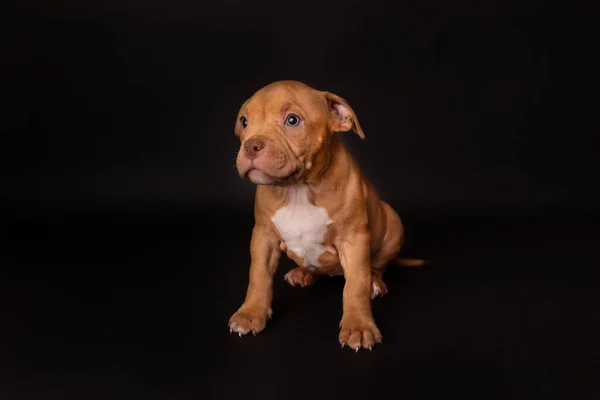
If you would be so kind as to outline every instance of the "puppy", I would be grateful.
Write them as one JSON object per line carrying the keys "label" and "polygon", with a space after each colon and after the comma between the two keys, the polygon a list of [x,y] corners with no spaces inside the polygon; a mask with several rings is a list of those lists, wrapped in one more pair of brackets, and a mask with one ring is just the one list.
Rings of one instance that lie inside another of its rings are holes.
{"label": "puppy", "polygon": [[382,342],[382,335],[374,320],[371,309],[371,299],[387,293],[387,285],[381,280],[384,269],[392,263],[414,266],[424,265],[426,261],[397,258],[404,240],[404,229],[398,214],[385,202],[380,200],[371,183],[362,175],[358,165],[338,137],[338,132],[354,131],[361,139],[365,137],[355,113],[347,102],[335,94],[317,90],[297,81],[279,81],[262,88],[243,104],[237,117],[235,132],[241,143],[236,163],[239,175],[257,185],[255,199],[255,221],[250,244],[251,261],[248,287],[244,303],[229,320],[230,331],[243,335],[262,332],[272,314],[273,279],[282,251],[299,265],[284,276],[289,284],[305,287],[313,284],[319,275],[342,275],[346,278],[343,293],[343,313],[340,324],[339,342],[357,351],[362,348],[371,350],[375,344]]}

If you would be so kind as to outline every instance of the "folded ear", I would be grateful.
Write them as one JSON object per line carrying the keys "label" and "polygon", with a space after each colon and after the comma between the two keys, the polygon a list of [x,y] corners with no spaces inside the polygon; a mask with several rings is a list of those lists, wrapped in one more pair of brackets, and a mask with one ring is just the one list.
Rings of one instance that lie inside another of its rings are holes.
{"label": "folded ear", "polygon": [[352,130],[362,139],[366,138],[361,128],[356,115],[346,100],[334,94],[327,92],[323,92],[325,96],[329,108],[330,116],[330,128],[335,132],[344,132]]}

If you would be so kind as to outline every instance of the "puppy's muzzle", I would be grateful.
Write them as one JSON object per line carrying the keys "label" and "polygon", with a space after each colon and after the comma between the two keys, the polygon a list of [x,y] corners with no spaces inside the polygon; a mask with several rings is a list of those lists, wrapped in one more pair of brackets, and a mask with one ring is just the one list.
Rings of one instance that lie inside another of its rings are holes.
{"label": "puppy's muzzle", "polygon": [[253,160],[259,155],[260,151],[265,148],[266,144],[263,139],[257,138],[253,138],[246,141],[244,145],[244,156],[249,160]]}

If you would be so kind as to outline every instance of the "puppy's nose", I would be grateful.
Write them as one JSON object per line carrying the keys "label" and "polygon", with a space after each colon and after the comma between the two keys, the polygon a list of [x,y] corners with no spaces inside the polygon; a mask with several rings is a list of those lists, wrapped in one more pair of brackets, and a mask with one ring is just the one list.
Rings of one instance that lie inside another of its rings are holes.
{"label": "puppy's nose", "polygon": [[244,147],[244,153],[246,157],[250,160],[255,159],[260,151],[265,147],[265,143],[262,139],[254,138],[245,142]]}

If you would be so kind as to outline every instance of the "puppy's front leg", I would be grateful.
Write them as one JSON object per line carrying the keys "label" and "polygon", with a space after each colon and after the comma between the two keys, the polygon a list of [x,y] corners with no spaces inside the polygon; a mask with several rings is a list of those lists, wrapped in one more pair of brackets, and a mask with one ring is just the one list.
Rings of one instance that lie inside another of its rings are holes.
{"label": "puppy's front leg", "polygon": [[343,292],[343,315],[340,324],[339,342],[343,346],[347,345],[356,351],[362,348],[372,349],[376,342],[381,343],[382,337],[372,315],[370,294],[371,288],[370,245],[370,235],[366,233],[357,233],[342,241],[339,246],[340,258],[346,281]]}
{"label": "puppy's front leg", "polygon": [[229,320],[230,331],[244,335],[252,331],[255,335],[265,328],[267,319],[271,317],[272,313],[271,305],[273,293],[273,277],[277,269],[281,253],[279,246],[279,240],[270,229],[259,225],[255,225],[252,235],[250,247],[251,257],[251,262],[248,287],[245,301],[235,314]]}

